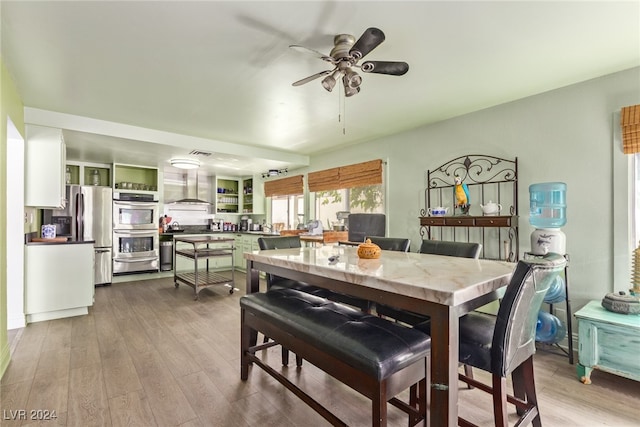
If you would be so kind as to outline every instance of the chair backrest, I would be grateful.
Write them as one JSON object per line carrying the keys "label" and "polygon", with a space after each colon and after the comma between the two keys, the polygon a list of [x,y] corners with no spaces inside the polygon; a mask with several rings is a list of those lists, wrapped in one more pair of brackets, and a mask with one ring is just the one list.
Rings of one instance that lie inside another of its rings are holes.
{"label": "chair backrest", "polygon": [[[284,236],[262,237],[258,238],[258,243],[260,250],[286,249],[293,248],[300,248],[301,244],[300,237],[296,235]],[[273,284],[287,280],[279,276],[268,274],[266,275],[267,289],[270,289]]]}
{"label": "chair backrest", "polygon": [[479,243],[429,240],[423,240],[419,252],[419,253],[462,257],[478,259],[483,246]]}
{"label": "chair backrest", "polygon": [[386,219],[385,214],[372,214],[354,213],[349,215],[348,220],[348,240],[352,242],[365,242],[365,236],[385,236],[386,232]]}
{"label": "chair backrest", "polygon": [[280,249],[296,248],[300,248],[301,244],[300,237],[296,235],[290,236],[284,236],[262,237],[258,238],[258,245],[261,250]]}
{"label": "chair backrest", "polygon": [[378,237],[380,236],[367,236],[365,240],[369,238],[371,242],[377,245],[383,250],[388,250],[395,251],[408,252],[410,248],[410,239],[406,238]]}
{"label": "chair backrest", "polygon": [[566,265],[566,260],[561,254],[549,253],[543,257],[539,257],[524,261],[519,261],[504,296],[501,301],[496,320],[491,351],[491,367],[492,373],[504,377],[509,374],[523,362],[535,353],[535,336],[538,314],[547,291],[557,275],[561,273]]}

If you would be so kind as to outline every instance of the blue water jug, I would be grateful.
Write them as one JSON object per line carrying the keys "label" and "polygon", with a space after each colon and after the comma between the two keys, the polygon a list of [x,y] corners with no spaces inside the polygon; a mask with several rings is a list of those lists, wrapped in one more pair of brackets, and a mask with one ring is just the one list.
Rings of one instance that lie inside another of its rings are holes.
{"label": "blue water jug", "polygon": [[535,335],[536,341],[548,344],[553,344],[562,340],[566,334],[566,326],[556,316],[544,311],[540,311],[538,314],[538,318],[536,328],[536,333]]}
{"label": "blue water jug", "polygon": [[566,299],[566,290],[565,283],[564,279],[562,275],[556,275],[551,284],[550,287],[545,295],[544,300],[545,303],[552,304],[560,303]]}
{"label": "blue water jug", "polygon": [[534,184],[529,186],[530,198],[530,224],[537,228],[558,228],[566,225],[566,184],[561,182],[551,182]]}

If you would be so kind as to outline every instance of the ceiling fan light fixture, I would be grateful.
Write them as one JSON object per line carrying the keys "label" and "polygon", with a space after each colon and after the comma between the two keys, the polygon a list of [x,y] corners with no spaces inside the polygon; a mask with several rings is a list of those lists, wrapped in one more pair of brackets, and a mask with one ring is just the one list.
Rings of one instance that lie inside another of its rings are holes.
{"label": "ceiling fan light fixture", "polygon": [[200,161],[196,159],[184,158],[175,158],[170,160],[170,164],[174,167],[181,169],[195,169],[200,167]]}
{"label": "ceiling fan light fixture", "polygon": [[325,77],[322,81],[322,85],[327,91],[331,92],[332,90],[335,86],[340,77],[341,71],[342,70],[334,70],[329,76]]}
{"label": "ceiling fan light fixture", "polygon": [[335,78],[331,75],[330,75],[326,77],[321,81],[323,87],[328,91],[331,92],[334,87],[335,87],[336,83],[336,82]]}
{"label": "ceiling fan light fixture", "polygon": [[344,87],[345,95],[346,97],[350,97],[354,95],[359,93],[361,89],[359,86],[354,88],[350,87],[345,84]]}
{"label": "ceiling fan light fixture", "polygon": [[343,82],[345,86],[347,86],[351,88],[355,88],[359,87],[362,81],[362,77],[356,72],[351,69],[349,69],[345,74],[343,78]]}

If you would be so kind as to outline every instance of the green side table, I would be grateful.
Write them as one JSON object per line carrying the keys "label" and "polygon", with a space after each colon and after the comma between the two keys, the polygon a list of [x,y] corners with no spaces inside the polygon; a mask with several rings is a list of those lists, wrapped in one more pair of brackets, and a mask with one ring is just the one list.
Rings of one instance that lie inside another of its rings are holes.
{"label": "green side table", "polygon": [[600,301],[592,301],[574,314],[578,321],[579,339],[579,362],[577,366],[578,379],[585,384],[591,384],[590,376],[593,368],[635,380],[640,381],[640,315],[628,315],[611,312],[602,307]]}

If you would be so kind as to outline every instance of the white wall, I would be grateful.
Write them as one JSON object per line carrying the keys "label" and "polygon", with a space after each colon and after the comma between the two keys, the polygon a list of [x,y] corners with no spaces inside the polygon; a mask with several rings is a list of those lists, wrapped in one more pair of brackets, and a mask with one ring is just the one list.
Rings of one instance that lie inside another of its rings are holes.
{"label": "white wall", "polygon": [[[563,229],[567,237],[567,251],[570,256],[570,291],[574,312],[588,300],[602,298],[605,293],[613,290],[613,207],[614,195],[613,175],[626,172],[613,169],[612,131],[612,114],[624,106],[640,103],[640,67],[625,71],[505,104],[403,133],[343,148],[339,151],[312,156],[310,167],[302,172],[313,171],[378,158],[388,159],[389,189],[387,200],[389,207],[389,236],[411,237],[412,242],[420,242],[418,215],[424,204],[424,192],[427,170],[438,166],[453,158],[468,154],[486,154],[506,158],[518,157],[519,178],[520,254],[530,249],[529,237],[533,229],[528,223],[529,185],[537,182],[562,181],[567,183],[567,224]],[[624,156],[620,150],[617,156]]]}

